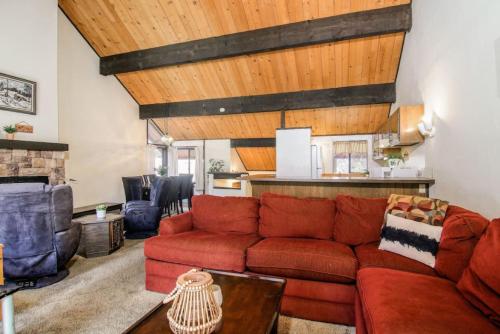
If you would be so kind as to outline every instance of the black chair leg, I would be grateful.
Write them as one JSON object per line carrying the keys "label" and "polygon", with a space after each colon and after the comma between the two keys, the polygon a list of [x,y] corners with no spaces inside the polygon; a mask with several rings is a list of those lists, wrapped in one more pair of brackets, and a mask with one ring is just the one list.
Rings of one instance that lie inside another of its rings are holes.
{"label": "black chair leg", "polygon": [[181,198],[179,201],[180,208],[180,212],[183,213],[184,213],[183,208],[183,202]]}

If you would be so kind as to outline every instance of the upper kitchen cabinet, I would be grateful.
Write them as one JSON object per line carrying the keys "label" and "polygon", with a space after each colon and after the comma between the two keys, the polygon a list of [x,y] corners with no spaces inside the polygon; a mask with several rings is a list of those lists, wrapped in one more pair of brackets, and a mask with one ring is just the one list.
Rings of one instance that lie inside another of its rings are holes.
{"label": "upper kitchen cabinet", "polygon": [[415,105],[413,106],[402,106],[396,110],[382,126],[378,130],[374,135],[373,142],[374,159],[383,158],[387,152],[387,149],[413,145],[421,143],[424,141],[424,137],[418,132],[418,125],[424,114],[424,105]]}

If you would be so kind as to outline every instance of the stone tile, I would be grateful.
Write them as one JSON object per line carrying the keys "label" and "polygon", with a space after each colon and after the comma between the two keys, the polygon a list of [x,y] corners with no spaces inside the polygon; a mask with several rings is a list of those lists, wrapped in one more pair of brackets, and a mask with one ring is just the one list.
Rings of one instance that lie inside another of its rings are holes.
{"label": "stone tile", "polygon": [[22,176],[39,176],[48,175],[45,168],[20,168],[19,171],[19,175]]}
{"label": "stone tile", "polygon": [[51,151],[41,151],[41,157],[47,159],[52,159],[53,157],[53,153],[55,152]]}
{"label": "stone tile", "polygon": [[32,164],[33,168],[42,168],[46,167],[46,160],[42,158],[32,158]]}
{"label": "stone tile", "polygon": [[55,173],[57,179],[64,179],[65,177],[65,169],[63,168],[55,168],[54,170],[53,168],[53,172]]}
{"label": "stone tile", "polygon": [[17,176],[19,172],[19,168],[17,164],[13,163],[8,163],[10,164],[5,164],[6,168],[6,175],[4,176]]}
{"label": "stone tile", "polygon": [[8,171],[7,164],[1,163],[0,164],[0,176],[7,176]]}
{"label": "stone tile", "polygon": [[12,159],[12,163],[26,163],[30,162],[30,158],[27,156],[13,156]]}
{"label": "stone tile", "polygon": [[0,163],[8,163],[12,162],[12,156],[11,151],[4,153],[0,152]]}
{"label": "stone tile", "polygon": [[40,151],[36,151],[28,150],[28,156],[33,158],[37,158],[41,157],[41,153]]}
{"label": "stone tile", "polygon": [[0,149],[0,154],[4,153],[8,153],[11,154],[12,152],[12,150],[10,149]]}
{"label": "stone tile", "polygon": [[54,151],[53,154],[53,158],[56,159],[64,159],[65,157],[65,152],[61,151]]}
{"label": "stone tile", "polygon": [[56,159],[56,167],[60,168],[64,168],[65,164],[64,159]]}
{"label": "stone tile", "polygon": [[28,155],[28,151],[27,150],[23,150],[15,149],[13,150],[12,151],[12,155],[15,156],[26,156]]}

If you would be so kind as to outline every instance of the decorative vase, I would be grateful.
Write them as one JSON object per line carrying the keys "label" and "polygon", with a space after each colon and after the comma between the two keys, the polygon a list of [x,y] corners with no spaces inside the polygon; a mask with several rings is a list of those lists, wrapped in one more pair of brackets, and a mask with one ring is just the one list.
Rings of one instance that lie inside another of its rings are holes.
{"label": "decorative vase", "polygon": [[14,140],[15,136],[15,133],[5,133],[5,138],[9,140]]}
{"label": "decorative vase", "polygon": [[105,219],[106,217],[106,210],[96,210],[96,213],[97,219]]}
{"label": "decorative vase", "polygon": [[213,280],[209,273],[200,271],[194,269],[179,276],[177,280],[176,288],[165,298],[164,303],[167,303],[173,300],[172,306],[167,312],[167,316],[171,330],[176,334],[208,334],[214,332],[220,324],[222,319],[222,310],[216,300],[212,286]]}

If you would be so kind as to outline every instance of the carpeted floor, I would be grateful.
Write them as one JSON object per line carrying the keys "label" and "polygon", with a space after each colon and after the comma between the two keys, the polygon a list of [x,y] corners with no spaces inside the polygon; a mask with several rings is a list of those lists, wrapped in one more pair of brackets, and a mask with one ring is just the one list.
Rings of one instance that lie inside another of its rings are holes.
{"label": "carpeted floor", "polygon": [[[21,291],[14,296],[16,316],[16,331],[21,334],[34,333],[52,334],[73,333],[97,333],[102,334],[120,333],[142,316],[155,305],[162,300],[163,295],[144,290],[144,272],[143,241],[127,241],[123,248],[109,256],[91,259],[75,256],[70,265],[70,276],[58,283],[42,289]],[[279,334],[295,333],[342,334],[354,334],[354,328],[284,317],[280,317],[279,328]]]}

